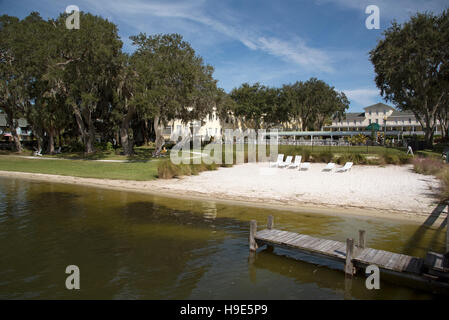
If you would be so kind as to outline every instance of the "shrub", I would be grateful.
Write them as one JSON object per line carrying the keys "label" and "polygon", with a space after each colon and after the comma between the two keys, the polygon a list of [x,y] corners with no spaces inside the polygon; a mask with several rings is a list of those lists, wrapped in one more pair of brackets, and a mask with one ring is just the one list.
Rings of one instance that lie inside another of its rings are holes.
{"label": "shrub", "polygon": [[353,162],[354,165],[365,164],[369,163],[368,162],[366,158],[366,157],[359,153],[346,153],[348,154],[343,154],[335,160],[339,164],[344,164],[347,162]]}
{"label": "shrub", "polygon": [[301,150],[302,161],[308,161],[310,160],[311,152],[307,149],[303,149],[305,150]]}
{"label": "shrub", "polygon": [[441,171],[438,177],[439,177],[441,184],[440,197],[442,201],[448,201],[449,199],[449,170],[447,169]]}
{"label": "shrub", "polygon": [[164,161],[161,161],[158,165],[158,178],[166,179],[170,179],[176,176],[178,170],[177,166],[170,161],[168,160]]}
{"label": "shrub", "polygon": [[385,162],[385,163],[390,164],[394,164],[396,165],[401,163],[400,160],[399,156],[396,154],[388,153],[384,153],[382,156]]}
{"label": "shrub", "polygon": [[444,163],[440,160],[438,160],[434,158],[414,158],[412,162],[413,163],[414,171],[417,173],[428,175],[436,175],[439,173],[446,167]]}
{"label": "shrub", "polygon": [[193,175],[197,175],[201,172],[211,170],[217,170],[217,166],[215,163],[209,164],[202,163],[200,164],[178,164],[180,165],[173,164],[170,160],[166,160],[160,162],[158,166],[158,177],[164,179],[170,179],[176,177]]}
{"label": "shrub", "polygon": [[332,161],[334,157],[334,154],[330,151],[326,150],[328,151],[323,151],[313,156],[315,162],[322,162],[327,163]]}

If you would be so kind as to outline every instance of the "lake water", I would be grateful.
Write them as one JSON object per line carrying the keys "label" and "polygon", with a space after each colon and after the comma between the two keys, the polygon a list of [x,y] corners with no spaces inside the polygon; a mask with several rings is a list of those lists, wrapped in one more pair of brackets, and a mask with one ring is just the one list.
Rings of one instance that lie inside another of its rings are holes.
{"label": "lake water", "polygon": [[[357,238],[359,228],[367,231],[367,246],[402,253],[423,257],[427,250],[444,251],[445,228],[423,226],[418,224],[363,217],[332,216],[263,209],[202,201],[179,200],[136,193],[114,191],[60,184],[31,182],[25,180],[0,178],[0,299],[341,299],[345,298],[364,299],[427,299],[439,297],[382,277],[381,290],[366,290],[364,275],[358,275],[353,281],[351,292],[345,291],[344,275],[340,264],[277,248],[272,254],[266,251],[258,252],[255,261],[250,264],[248,245],[249,221],[255,218],[260,226],[265,225],[268,214],[274,214],[276,228],[342,241],[349,237]],[[65,286],[66,275],[65,270],[68,265],[76,265],[80,268],[81,290],[67,290]],[[304,259],[312,263],[303,262],[298,259]]]}

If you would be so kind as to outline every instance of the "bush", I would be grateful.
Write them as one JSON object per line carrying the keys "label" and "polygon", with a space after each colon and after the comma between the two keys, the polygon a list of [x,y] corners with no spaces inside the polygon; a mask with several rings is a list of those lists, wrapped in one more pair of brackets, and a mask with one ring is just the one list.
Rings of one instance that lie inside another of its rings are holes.
{"label": "bush", "polygon": [[173,162],[166,160],[168,161],[161,161],[158,165],[158,178],[166,179],[170,179],[176,176],[178,170],[177,166],[172,163]]}
{"label": "bush", "polygon": [[334,158],[334,154],[330,151],[323,151],[315,155],[313,155],[313,158],[315,162],[322,162],[326,163],[331,162]]}
{"label": "bush", "polygon": [[438,176],[441,182],[441,186],[440,197],[442,201],[448,201],[449,199],[449,170],[447,169],[445,169],[440,172],[439,176]]}
{"label": "bush", "polygon": [[201,172],[211,170],[217,170],[217,166],[215,163],[209,164],[202,163],[200,164],[178,164],[180,165],[173,164],[170,160],[166,160],[160,162],[158,166],[158,178],[166,179],[170,179],[176,177],[184,176],[197,175]]}
{"label": "bush", "polygon": [[414,158],[412,162],[413,163],[414,171],[417,173],[428,175],[436,175],[441,172],[443,168],[448,167],[440,160],[438,160],[434,158]]}
{"label": "bush", "polygon": [[309,161],[311,156],[311,152],[307,149],[303,149],[305,150],[301,150],[302,161],[306,161],[305,162]]}
{"label": "bush", "polygon": [[84,145],[80,142],[76,140],[73,141],[72,140],[68,146],[67,151],[70,152],[81,152],[85,150]]}
{"label": "bush", "polygon": [[396,154],[388,153],[384,153],[382,156],[386,164],[392,164],[397,165],[401,163],[399,156]]}
{"label": "bush", "polygon": [[366,158],[366,157],[359,153],[346,153],[348,154],[344,154],[337,158],[336,161],[339,164],[344,164],[347,162],[353,162],[354,165],[365,164],[369,163],[368,162]]}

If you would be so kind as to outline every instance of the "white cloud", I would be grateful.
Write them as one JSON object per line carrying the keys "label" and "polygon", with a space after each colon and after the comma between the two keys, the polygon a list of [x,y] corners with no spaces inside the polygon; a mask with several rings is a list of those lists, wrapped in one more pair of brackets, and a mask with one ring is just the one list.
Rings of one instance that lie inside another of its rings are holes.
{"label": "white cloud", "polygon": [[365,8],[369,5],[377,5],[380,9],[380,14],[381,20],[387,20],[389,21],[394,19],[400,22],[407,20],[409,17],[417,12],[424,12],[428,11],[437,14],[449,6],[447,0],[370,0],[316,0],[316,3],[323,4],[334,3],[343,7],[359,10],[361,14],[365,14]]}
{"label": "white cloud", "polygon": [[[259,50],[293,63],[309,70],[316,70],[326,72],[333,72],[330,59],[327,53],[319,49],[309,47],[301,38],[297,37],[293,40],[287,41],[272,36],[268,37],[255,30],[251,31],[249,26],[235,21],[235,17],[230,17],[233,22],[222,21],[212,18],[204,13],[204,7],[205,1],[200,0],[185,2],[174,2],[169,3],[165,2],[143,2],[140,0],[123,1],[113,0],[108,1],[106,7],[102,6],[101,1],[86,0],[87,3],[98,10],[105,11],[124,21],[124,15],[133,15],[133,19],[140,19],[137,15],[142,14],[165,18],[184,19],[206,26],[225,36],[238,41],[251,50]],[[226,15],[220,15],[221,19],[226,19]]]}
{"label": "white cloud", "polygon": [[361,89],[357,89],[339,90],[344,92],[350,101],[363,106],[368,106],[379,102],[381,99],[379,90],[375,89],[367,89],[363,88]]}

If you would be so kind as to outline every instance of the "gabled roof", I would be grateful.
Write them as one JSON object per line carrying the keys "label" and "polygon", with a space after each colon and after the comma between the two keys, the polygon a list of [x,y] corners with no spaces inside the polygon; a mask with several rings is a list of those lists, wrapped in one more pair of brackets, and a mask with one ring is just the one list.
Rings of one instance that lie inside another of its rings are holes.
{"label": "gabled roof", "polygon": [[390,116],[391,117],[400,117],[407,116],[405,117],[409,116],[414,117],[414,114],[412,112],[408,111],[399,111],[395,110]]}
{"label": "gabled roof", "polygon": [[376,103],[378,104],[371,105],[364,108],[364,110],[375,109],[383,108],[383,109],[387,108],[385,109],[395,110],[394,108],[383,103]]}
{"label": "gabled roof", "polygon": [[355,113],[346,113],[345,115],[345,119],[348,120],[363,119],[365,118],[365,114],[362,112],[363,113],[357,112]]}

